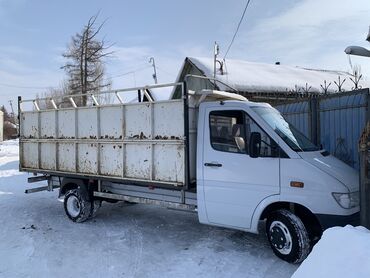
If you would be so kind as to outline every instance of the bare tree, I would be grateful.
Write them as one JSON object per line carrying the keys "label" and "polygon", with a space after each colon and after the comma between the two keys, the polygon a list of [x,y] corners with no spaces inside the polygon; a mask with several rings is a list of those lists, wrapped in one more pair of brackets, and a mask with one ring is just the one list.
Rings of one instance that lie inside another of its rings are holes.
{"label": "bare tree", "polygon": [[65,107],[70,107],[72,106],[70,102],[65,96],[69,95],[69,81],[65,80],[63,80],[58,87],[50,88],[48,89],[44,92],[40,94],[36,94],[36,97],[37,103],[40,109],[50,109],[54,108],[51,99],[53,100],[56,106],[60,108]]}
{"label": "bare tree", "polygon": [[14,117],[9,113],[5,107],[6,106],[1,106],[0,109],[4,114],[3,131],[3,136],[5,140],[16,138],[17,134],[17,128],[15,123],[14,122]]}
{"label": "bare tree", "polygon": [[110,80],[104,80],[104,75],[105,69],[103,60],[112,54],[112,51],[108,51],[111,46],[106,46],[106,43],[104,39],[100,40],[97,37],[103,26],[104,22],[98,26],[96,25],[97,15],[91,17],[81,32],[73,36],[70,44],[67,50],[63,55],[68,61],[62,68],[66,71],[69,77],[68,84],[68,88],[71,94],[80,94],[84,95],[80,100],[80,104],[84,106],[87,104],[87,99],[86,94],[91,93],[95,93],[110,86]]}

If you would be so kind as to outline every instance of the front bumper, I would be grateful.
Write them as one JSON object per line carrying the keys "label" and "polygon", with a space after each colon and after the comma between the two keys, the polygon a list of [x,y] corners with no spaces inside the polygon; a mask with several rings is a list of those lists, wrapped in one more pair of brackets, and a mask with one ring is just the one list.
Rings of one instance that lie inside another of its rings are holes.
{"label": "front bumper", "polygon": [[339,215],[316,214],[316,216],[319,221],[322,228],[322,230],[324,230],[331,227],[338,226],[344,226],[348,224],[352,225],[353,226],[358,226],[360,223],[360,212],[357,212],[357,213],[350,215],[347,216]]}

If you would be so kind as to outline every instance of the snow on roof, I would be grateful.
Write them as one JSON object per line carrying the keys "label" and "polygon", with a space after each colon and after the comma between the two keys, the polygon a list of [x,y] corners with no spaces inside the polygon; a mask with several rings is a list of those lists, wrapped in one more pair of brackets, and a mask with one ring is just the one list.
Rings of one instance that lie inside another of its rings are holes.
{"label": "snow on roof", "polygon": [[[295,92],[305,92],[305,89],[311,87],[308,92],[324,92],[320,85],[324,85],[325,79],[327,85],[331,83],[328,89],[328,93],[337,92],[338,88],[334,83],[335,80],[338,84],[338,77],[340,76],[341,82],[346,79],[342,88],[346,91],[350,91],[354,86],[353,82],[349,79],[352,75],[346,72],[340,71],[336,71],[309,69],[291,66],[259,63],[228,59],[224,62],[223,69],[223,74],[221,74],[220,66],[217,62],[217,69],[216,78],[226,83],[240,91],[247,92],[288,92],[286,91]],[[193,64],[208,77],[213,77],[213,59],[207,58],[198,58],[188,57],[189,61]],[[362,79],[359,84],[363,87],[368,87],[368,83],[367,85]],[[221,90],[228,89],[221,84],[216,84]]]}
{"label": "snow on roof", "polygon": [[370,266],[369,262],[370,254],[370,231],[362,226],[354,227],[348,225],[345,227],[335,227],[328,229],[324,232],[322,237],[314,247],[311,253],[292,276],[292,278],[330,277],[370,277]]}

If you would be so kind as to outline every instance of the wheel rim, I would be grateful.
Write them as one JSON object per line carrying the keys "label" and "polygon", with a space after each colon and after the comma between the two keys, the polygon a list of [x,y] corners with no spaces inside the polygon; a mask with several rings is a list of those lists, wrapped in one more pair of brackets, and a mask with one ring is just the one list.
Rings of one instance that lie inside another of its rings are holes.
{"label": "wheel rim", "polygon": [[73,195],[71,195],[67,200],[67,205],[66,205],[68,213],[69,213],[71,217],[76,217],[80,214],[81,208],[80,203],[77,197]]}
{"label": "wheel rim", "polygon": [[290,233],[286,225],[283,223],[279,221],[273,221],[270,226],[269,230],[271,243],[278,252],[284,255],[288,255],[291,252],[292,248],[292,238]]}

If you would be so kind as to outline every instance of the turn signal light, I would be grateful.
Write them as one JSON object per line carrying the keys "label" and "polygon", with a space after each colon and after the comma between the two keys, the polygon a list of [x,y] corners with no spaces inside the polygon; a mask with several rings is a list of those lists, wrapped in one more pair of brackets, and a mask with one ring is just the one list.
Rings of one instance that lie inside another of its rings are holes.
{"label": "turn signal light", "polygon": [[304,183],[302,182],[295,181],[291,181],[290,184],[291,187],[303,188],[304,187]]}

